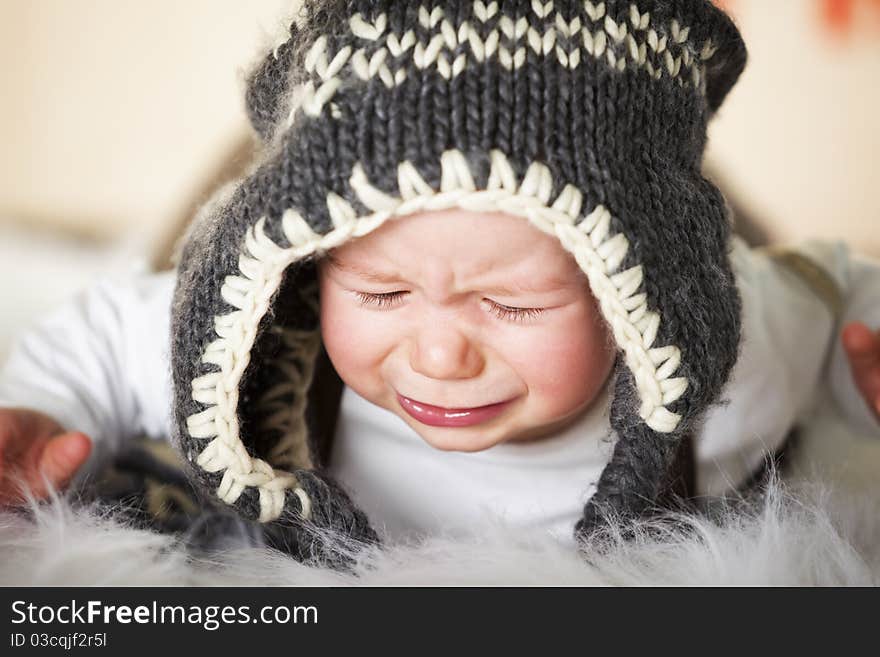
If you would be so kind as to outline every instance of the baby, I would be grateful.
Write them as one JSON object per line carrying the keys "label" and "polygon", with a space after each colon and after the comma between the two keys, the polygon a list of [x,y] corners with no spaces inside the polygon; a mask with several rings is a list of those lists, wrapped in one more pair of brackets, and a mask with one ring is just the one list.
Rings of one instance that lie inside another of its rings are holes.
{"label": "baby", "polygon": [[[67,484],[89,459],[93,444],[107,449],[136,434],[173,437],[198,484],[243,515],[286,534],[278,543],[305,557],[310,549],[301,532],[309,525],[341,527],[357,538],[377,540],[372,522],[387,536],[471,524],[484,505],[522,527],[549,529],[561,537],[587,536],[608,513],[639,517],[673,493],[720,494],[745,482],[806,410],[826,377],[849,416],[880,433],[880,336],[855,318],[880,325],[880,267],[833,244],[811,243],[787,255],[753,251],[729,234],[728,214],[718,191],[699,174],[706,125],[745,65],[745,50],[733,24],[707,1],[587,2],[307,3],[288,40],[270,53],[249,80],[248,111],[267,148],[257,169],[208,204],[184,240],[177,272],[97,287],[19,340],[0,381],[0,434],[3,502],[14,501],[13,472],[38,496]],[[695,450],[696,482],[688,476],[691,444]]]}

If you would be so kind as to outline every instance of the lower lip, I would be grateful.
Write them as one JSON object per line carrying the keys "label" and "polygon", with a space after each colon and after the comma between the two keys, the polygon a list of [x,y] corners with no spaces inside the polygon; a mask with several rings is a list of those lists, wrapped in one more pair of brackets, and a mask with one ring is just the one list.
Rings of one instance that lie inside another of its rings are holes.
{"label": "lower lip", "polygon": [[407,413],[421,423],[432,426],[451,427],[459,427],[475,425],[492,419],[504,411],[512,400],[475,408],[464,408],[454,409],[438,407],[415,401],[398,394],[398,402]]}

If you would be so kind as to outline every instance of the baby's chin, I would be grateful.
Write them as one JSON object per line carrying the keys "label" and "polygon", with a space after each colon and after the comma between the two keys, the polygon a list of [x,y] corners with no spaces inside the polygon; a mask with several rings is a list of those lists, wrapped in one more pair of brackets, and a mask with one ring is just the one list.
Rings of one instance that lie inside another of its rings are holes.
{"label": "baby's chin", "polygon": [[480,424],[469,427],[439,427],[423,425],[416,427],[409,423],[412,428],[416,431],[427,444],[436,449],[443,451],[474,452],[484,451],[507,440],[504,435],[496,436],[488,434],[485,429],[480,430]]}

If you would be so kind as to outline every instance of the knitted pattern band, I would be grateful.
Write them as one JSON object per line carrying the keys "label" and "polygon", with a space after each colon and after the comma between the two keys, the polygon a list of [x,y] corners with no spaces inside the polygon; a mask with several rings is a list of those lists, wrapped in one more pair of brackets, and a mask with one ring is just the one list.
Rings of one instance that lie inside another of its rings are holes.
{"label": "knitted pattern band", "polygon": [[[741,307],[726,253],[730,228],[724,198],[700,173],[707,124],[746,64],[746,50],[729,17],[704,0],[342,1],[307,2],[286,39],[270,52],[249,78],[248,112],[265,145],[259,166],[206,207],[190,230],[181,252],[172,318],[176,439],[200,484],[246,516],[291,532],[297,542],[310,525],[337,527],[369,542],[378,540],[364,515],[325,471],[326,438],[318,435],[310,393],[321,349],[315,260],[331,249],[406,214],[451,207],[516,215],[559,240],[585,273],[618,348],[610,417],[618,442],[575,531],[586,537],[608,512],[635,518],[654,505],[667,487],[680,444],[717,399],[738,355]],[[290,551],[308,557],[313,547],[300,545]]]}

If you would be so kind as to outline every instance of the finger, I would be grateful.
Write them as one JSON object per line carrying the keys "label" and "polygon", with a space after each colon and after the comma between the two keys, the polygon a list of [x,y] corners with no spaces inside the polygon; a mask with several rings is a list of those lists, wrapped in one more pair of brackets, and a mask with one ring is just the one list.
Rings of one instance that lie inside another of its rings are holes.
{"label": "finger", "polygon": [[58,489],[65,486],[77,471],[87,460],[92,448],[91,440],[84,434],[79,432],[72,432],[55,436],[46,443],[39,458],[37,472],[33,473],[31,487],[37,497],[45,497],[49,494],[48,485]]}
{"label": "finger", "polygon": [[20,461],[24,454],[32,453],[35,445],[41,448],[46,439],[65,432],[54,420],[41,413],[24,409],[0,409],[0,451],[10,463]]}
{"label": "finger", "polygon": [[858,322],[853,322],[844,327],[841,338],[849,360],[854,382],[871,410],[880,420],[880,332],[875,333],[862,323]]}
{"label": "finger", "polygon": [[842,341],[850,361],[855,369],[864,370],[880,365],[880,337],[876,336],[865,324],[858,322],[854,322],[845,326],[842,332]]}

